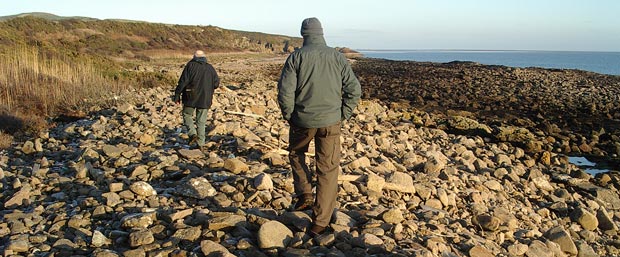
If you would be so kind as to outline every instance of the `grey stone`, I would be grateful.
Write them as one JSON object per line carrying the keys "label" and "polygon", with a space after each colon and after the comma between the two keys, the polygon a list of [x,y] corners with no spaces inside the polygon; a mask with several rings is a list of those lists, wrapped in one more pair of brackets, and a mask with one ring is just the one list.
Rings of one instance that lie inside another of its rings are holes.
{"label": "grey stone", "polygon": [[400,192],[409,193],[415,193],[415,189],[412,177],[410,175],[403,172],[394,172],[386,179],[386,183],[384,185],[384,189],[393,190]]}
{"label": "grey stone", "polygon": [[125,216],[121,219],[121,223],[122,227],[127,228],[146,228],[153,224],[155,219],[154,217],[156,213],[152,212],[154,213],[142,213],[130,214]]}
{"label": "grey stone", "polygon": [[181,195],[198,199],[203,199],[209,197],[216,196],[217,192],[213,186],[209,182],[206,178],[202,177],[191,178],[188,182],[179,185],[176,189],[177,193],[181,194]]}
{"label": "grey stone", "polygon": [[282,248],[286,247],[293,237],[293,232],[283,224],[277,221],[269,221],[263,224],[262,224],[258,232],[258,236],[259,247],[262,249],[273,249]]}
{"label": "grey stone", "polygon": [[265,173],[261,173],[255,177],[254,180],[254,187],[258,190],[273,190],[274,188],[273,182],[271,176]]}
{"label": "grey stone", "polygon": [[105,245],[107,245],[111,244],[111,240],[109,239],[99,231],[98,230],[94,230],[96,231],[93,231],[93,235],[91,240],[91,244],[95,247],[99,248]]}
{"label": "grey stone", "polygon": [[546,244],[538,240],[533,240],[530,244],[525,254],[526,256],[531,257],[554,257],[554,252],[550,251]]}
{"label": "grey stone", "polygon": [[233,228],[236,226],[243,225],[246,221],[246,217],[244,216],[232,214],[222,214],[221,216],[215,217],[209,220],[208,223],[208,228],[211,230],[220,230]]}
{"label": "grey stone", "polygon": [[138,181],[130,185],[130,190],[136,194],[140,196],[148,197],[151,196],[157,195],[157,193],[155,189],[147,182],[142,181]]}
{"label": "grey stone", "polygon": [[217,243],[210,240],[202,240],[200,244],[200,248],[202,253],[207,257],[235,257],[235,255],[231,254],[225,247],[220,244]]}
{"label": "grey stone", "polygon": [[150,230],[146,229],[141,229],[130,233],[129,238],[129,242],[130,246],[135,248],[143,245],[147,245],[152,243],[156,240],[155,239],[152,232]]}

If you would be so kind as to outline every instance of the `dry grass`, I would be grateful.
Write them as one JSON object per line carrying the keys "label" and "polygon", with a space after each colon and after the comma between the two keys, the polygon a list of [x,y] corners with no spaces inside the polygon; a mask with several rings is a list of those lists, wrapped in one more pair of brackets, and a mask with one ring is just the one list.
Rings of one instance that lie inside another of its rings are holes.
{"label": "dry grass", "polygon": [[0,131],[0,150],[5,149],[7,149],[11,147],[13,141],[13,137],[9,134]]}
{"label": "dry grass", "polygon": [[[82,110],[92,104],[96,103],[98,99],[106,99],[124,89],[125,87],[105,78],[87,61],[71,61],[62,58],[46,56],[35,48],[23,47],[13,49],[5,55],[0,56],[0,105],[2,111],[0,115],[0,130],[10,133],[28,128],[36,130],[41,128],[40,122],[35,120],[41,120],[45,117],[52,117],[67,112]],[[13,123],[6,123],[12,119]]]}

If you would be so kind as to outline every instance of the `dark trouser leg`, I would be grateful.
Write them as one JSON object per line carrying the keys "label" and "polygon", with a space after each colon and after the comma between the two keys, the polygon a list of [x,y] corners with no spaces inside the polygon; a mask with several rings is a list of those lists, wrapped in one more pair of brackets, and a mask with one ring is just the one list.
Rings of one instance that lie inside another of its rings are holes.
{"label": "dark trouser leg", "polygon": [[309,145],[316,132],[316,129],[303,128],[290,124],[289,141],[289,145],[288,149],[289,153],[289,159],[293,175],[295,192],[298,197],[304,194],[312,194],[312,189],[311,182],[312,176],[306,162],[305,154],[308,150]]}
{"label": "dark trouser leg", "polygon": [[313,208],[314,218],[314,224],[325,227],[329,225],[336,204],[336,200],[338,192],[338,175],[340,167],[340,123],[324,128],[319,128],[315,136],[316,152],[316,170],[318,183],[317,184],[317,193],[315,207]]}

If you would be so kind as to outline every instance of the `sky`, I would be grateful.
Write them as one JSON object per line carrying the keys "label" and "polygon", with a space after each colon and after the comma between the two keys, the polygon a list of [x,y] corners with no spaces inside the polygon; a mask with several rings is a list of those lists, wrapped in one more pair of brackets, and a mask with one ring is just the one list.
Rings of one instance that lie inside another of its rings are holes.
{"label": "sky", "polygon": [[460,50],[542,50],[565,51],[620,51],[620,1],[616,0],[382,0],[324,0],[302,1],[266,0],[204,0],[200,1],[166,0],[2,0],[0,16],[12,15],[29,12],[45,12],[63,16],[83,16],[101,19],[126,19],[171,24],[194,25],[212,25],[227,29],[260,32],[300,37],[299,31],[302,19],[315,16],[322,22],[327,45],[347,47],[359,50],[365,49]]}

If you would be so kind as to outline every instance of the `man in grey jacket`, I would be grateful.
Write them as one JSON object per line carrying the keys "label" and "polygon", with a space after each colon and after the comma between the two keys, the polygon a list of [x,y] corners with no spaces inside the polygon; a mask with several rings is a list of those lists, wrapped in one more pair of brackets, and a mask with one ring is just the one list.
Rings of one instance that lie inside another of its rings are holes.
{"label": "man in grey jacket", "polygon": [[[283,117],[290,124],[289,143],[289,158],[294,180],[294,185],[297,201],[293,208],[296,212],[311,209],[313,213],[313,224],[309,231],[312,237],[322,233],[329,224],[337,203],[336,198],[338,191],[338,178],[340,158],[340,139],[341,121],[349,119],[360,98],[361,92],[361,87],[346,58],[335,49],[327,46],[323,36],[323,31],[320,21],[315,18],[307,18],[302,22],[301,31],[304,40],[303,47],[292,53],[287,59],[284,65],[278,85],[278,101]],[[306,163],[305,154],[308,150],[309,144],[315,139],[316,171],[317,176],[316,199],[312,194],[312,175]]]}

